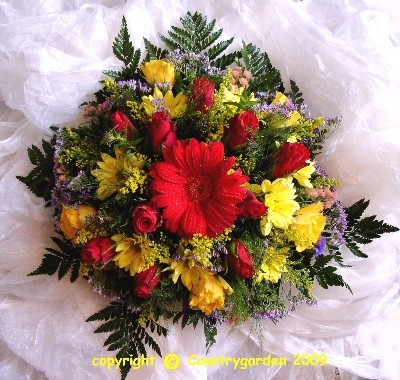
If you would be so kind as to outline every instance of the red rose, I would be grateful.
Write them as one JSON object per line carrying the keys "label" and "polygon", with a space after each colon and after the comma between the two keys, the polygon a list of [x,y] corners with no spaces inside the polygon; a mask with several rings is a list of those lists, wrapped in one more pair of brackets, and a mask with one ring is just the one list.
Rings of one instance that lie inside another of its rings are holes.
{"label": "red rose", "polygon": [[200,112],[204,115],[207,111],[207,108],[209,108],[213,105],[214,101],[214,90],[215,86],[213,82],[206,78],[202,77],[197,77],[194,81],[191,88],[192,94],[191,98],[196,102],[195,110]]}
{"label": "red rose", "polygon": [[278,150],[276,158],[276,166],[273,172],[273,176],[276,178],[279,178],[296,171],[308,165],[307,164],[306,161],[310,159],[310,153],[306,147],[302,144],[298,142],[293,143],[286,143],[281,146]]}
{"label": "red rose", "polygon": [[103,264],[109,260],[113,256],[117,253],[113,248],[111,248],[114,242],[113,242],[110,237],[97,237],[88,241],[82,249],[81,252],[81,259],[84,263],[88,264],[92,264],[96,263]]}
{"label": "red rose", "polygon": [[258,218],[262,216],[266,213],[268,209],[266,205],[258,200],[253,192],[247,190],[246,197],[240,204],[236,205],[240,211],[240,215],[246,218]]}
{"label": "red rose", "polygon": [[244,245],[240,241],[236,240],[234,242],[235,247],[236,255],[229,253],[227,257],[228,263],[235,273],[239,278],[243,278],[245,279],[252,278],[254,273],[254,268],[253,263]]}
{"label": "red rose", "polygon": [[141,272],[137,273],[134,277],[134,286],[133,290],[139,297],[144,298],[150,298],[153,290],[159,282],[161,277],[161,273],[156,275],[158,268],[158,264],[156,264],[151,267]]}
{"label": "red rose", "polygon": [[171,147],[175,142],[177,138],[176,135],[176,128],[175,124],[171,121],[167,113],[161,112],[156,112],[152,114],[152,122],[147,128],[148,134],[149,132],[151,146],[154,153],[158,153],[161,146],[167,147]]}
{"label": "red rose", "polygon": [[225,136],[228,136],[227,145],[228,149],[232,150],[244,144],[249,142],[253,139],[258,127],[259,122],[257,117],[251,111],[247,110],[240,114],[235,116],[229,120],[229,127],[225,131]]}
{"label": "red rose", "polygon": [[162,223],[162,219],[160,214],[156,207],[151,203],[144,203],[139,205],[134,208],[131,214],[132,220],[132,226],[134,230],[137,234],[149,233],[155,231]]}
{"label": "red rose", "polygon": [[124,136],[126,132],[126,138],[129,140],[131,136],[132,123],[131,122],[127,115],[126,116],[123,112],[117,111],[116,111],[111,114],[109,118],[110,118],[111,123],[116,131],[120,133]]}

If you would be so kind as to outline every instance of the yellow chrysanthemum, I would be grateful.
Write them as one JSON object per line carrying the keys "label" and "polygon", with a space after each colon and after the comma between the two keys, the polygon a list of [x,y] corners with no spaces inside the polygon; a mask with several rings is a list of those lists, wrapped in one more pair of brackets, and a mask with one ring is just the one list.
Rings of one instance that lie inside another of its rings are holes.
{"label": "yellow chrysanthemum", "polygon": [[153,86],[155,82],[156,83],[168,83],[173,86],[175,82],[175,78],[174,67],[170,62],[166,62],[161,60],[151,60],[140,67],[148,83]]}
{"label": "yellow chrysanthemum", "polygon": [[277,283],[281,277],[282,273],[287,271],[286,264],[287,257],[288,247],[282,248],[278,250],[272,247],[267,247],[264,252],[263,261],[259,269],[256,274],[255,278],[255,282],[258,283],[264,280],[270,281],[274,283]]}
{"label": "yellow chrysanthemum", "polygon": [[115,250],[117,253],[112,259],[118,267],[123,268],[127,271],[129,271],[131,276],[133,276],[137,273],[141,272],[153,265],[155,261],[158,257],[158,253],[150,240],[143,235],[133,235],[131,239],[120,234],[116,234],[110,238],[117,243]]}
{"label": "yellow chrysanthemum", "polygon": [[103,200],[118,191],[125,193],[130,192],[134,193],[139,187],[143,186],[146,180],[147,176],[143,168],[147,159],[143,155],[126,154],[124,150],[120,149],[116,149],[116,159],[105,153],[100,154],[103,161],[96,162],[100,169],[91,170],[91,173],[99,183],[99,186],[96,192],[98,199]]}
{"label": "yellow chrysanthemum", "polygon": [[142,107],[150,118],[152,114],[157,108],[157,107],[154,101],[156,99],[161,99],[161,105],[167,109],[171,119],[174,119],[182,115],[186,110],[188,102],[188,97],[182,94],[182,92],[178,93],[176,97],[174,97],[172,91],[168,90],[164,96],[160,89],[156,87],[153,92],[153,96],[143,96],[142,98],[141,109]]}
{"label": "yellow chrysanthemum", "polygon": [[261,185],[261,189],[265,195],[265,204],[268,208],[267,214],[261,219],[260,224],[261,231],[264,235],[268,235],[270,233],[272,226],[283,229],[287,229],[294,219],[293,216],[294,212],[300,208],[299,204],[295,201],[296,195],[295,189],[291,177],[286,178],[279,178],[271,183],[269,180],[264,180]]}
{"label": "yellow chrysanthemum", "polygon": [[310,161],[308,165],[300,169],[292,174],[293,177],[296,178],[300,185],[307,188],[313,188],[313,186],[311,182],[310,181],[311,176],[315,171],[315,169],[314,162]]}
{"label": "yellow chrysanthemum", "polygon": [[200,310],[207,315],[211,314],[213,310],[222,310],[224,306],[225,294],[232,294],[233,290],[230,286],[221,276],[210,273],[207,277],[201,277],[199,281],[192,287],[189,302],[190,309]]}
{"label": "yellow chrysanthemum", "polygon": [[97,213],[96,209],[92,207],[84,205],[80,205],[76,207],[62,205],[62,211],[60,217],[59,226],[61,230],[64,234],[67,239],[73,239],[79,231],[83,228],[86,217],[92,215],[96,215]]}
{"label": "yellow chrysanthemum", "polygon": [[[323,208],[321,202],[318,202],[302,208],[295,213],[294,223],[289,228],[294,229],[299,233],[299,238],[294,237],[294,241],[296,245],[296,250],[300,252],[308,248],[312,248],[313,244],[317,242],[326,224],[326,220],[322,212]],[[301,239],[302,236],[306,237],[308,239]],[[311,244],[304,243],[308,240]]]}

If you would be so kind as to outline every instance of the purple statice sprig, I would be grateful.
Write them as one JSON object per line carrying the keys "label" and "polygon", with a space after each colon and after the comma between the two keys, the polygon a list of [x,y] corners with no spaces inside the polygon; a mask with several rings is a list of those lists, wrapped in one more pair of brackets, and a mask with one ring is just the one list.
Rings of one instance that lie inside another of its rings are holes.
{"label": "purple statice sprig", "polygon": [[187,76],[196,75],[196,73],[203,72],[208,75],[221,75],[222,71],[215,67],[210,64],[209,57],[202,53],[187,52],[183,52],[179,49],[177,49],[167,53],[165,60],[172,63],[176,71],[184,73]]}

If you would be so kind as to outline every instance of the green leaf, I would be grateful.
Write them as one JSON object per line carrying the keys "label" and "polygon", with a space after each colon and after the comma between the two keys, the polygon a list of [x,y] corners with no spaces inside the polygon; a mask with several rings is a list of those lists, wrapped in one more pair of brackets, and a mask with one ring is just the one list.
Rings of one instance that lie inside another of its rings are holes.
{"label": "green leaf", "polygon": [[138,66],[141,54],[140,49],[135,50],[135,49],[131,41],[125,17],[123,15],[121,27],[119,33],[115,39],[113,45],[113,52],[116,57],[125,64],[122,71],[118,72],[107,70],[103,71],[103,73],[117,80],[126,80],[130,79],[134,76]]}
{"label": "green leaf", "polygon": [[241,52],[244,69],[250,71],[253,76],[249,81],[249,92],[253,92],[259,90],[265,91],[266,92],[283,91],[283,83],[279,71],[273,67],[266,53],[261,53],[259,48],[252,44],[245,44],[243,41],[243,46]]}
{"label": "green leaf", "polygon": [[46,206],[50,206],[51,202],[51,192],[54,186],[53,165],[54,167],[53,146],[55,137],[53,136],[50,141],[42,140],[42,145],[43,153],[37,146],[33,145],[28,149],[28,156],[31,163],[35,166],[27,176],[16,176],[16,178],[25,184],[33,194],[44,199],[46,202]]}
{"label": "green leaf", "polygon": [[28,274],[28,276],[41,275],[54,275],[58,270],[58,279],[61,280],[67,273],[71,271],[70,278],[71,283],[75,281],[79,277],[80,255],[79,249],[71,245],[65,244],[67,243],[55,237],[52,237],[53,242],[58,246],[59,250],[52,248],[45,248],[49,253],[44,254],[41,263],[37,269]]}
{"label": "green leaf", "polygon": [[396,232],[400,230],[399,228],[386,223],[384,221],[376,219],[376,215],[369,216],[362,218],[362,215],[369,205],[369,200],[361,199],[348,208],[345,209],[347,216],[348,223],[346,228],[345,235],[346,245],[354,255],[364,258],[368,256],[362,252],[358,245],[362,243],[362,245],[371,243],[374,240],[380,238],[382,234]]}
{"label": "green leaf", "polygon": [[[196,12],[193,14],[187,12],[186,16],[180,19],[183,28],[172,26],[168,32],[169,38],[160,34],[160,38],[170,50],[174,50],[179,49],[185,52],[193,52],[197,54],[202,53],[209,57],[211,64],[221,68],[225,64],[233,63],[238,54],[233,54],[219,57],[231,44],[234,38],[224,41],[217,42],[222,33],[222,29],[214,31],[216,21],[207,22],[207,17]],[[151,47],[151,51],[155,50]]]}
{"label": "green leaf", "polygon": [[154,45],[148,40],[145,38],[144,37],[144,42],[145,48],[147,52],[147,55],[145,59],[146,61],[153,60],[158,60],[162,58],[165,55],[166,51],[167,50],[163,50]]}
{"label": "green leaf", "polygon": [[290,87],[291,89],[288,95],[291,99],[293,103],[299,106],[300,106],[304,103],[304,99],[302,98],[303,94],[300,92],[299,88],[295,82],[296,81],[290,80]]}
{"label": "green leaf", "polygon": [[203,318],[204,330],[204,332],[206,340],[206,353],[208,353],[212,345],[216,342],[215,337],[217,334],[217,329],[215,323],[211,319],[207,318]]}
{"label": "green leaf", "polygon": [[[152,332],[156,331],[159,336],[166,336],[168,331],[166,328],[160,325],[153,320],[148,320],[144,326],[140,321],[140,313],[132,312],[127,304],[118,302],[111,302],[111,304],[89,317],[86,321],[105,321],[93,332],[98,333],[108,332],[110,334],[104,342],[104,346],[108,346],[107,351],[118,351],[115,358],[132,358],[132,360],[141,356],[147,357],[146,346],[154,351],[161,357],[161,351],[159,346],[152,336],[146,330],[148,327]],[[131,366],[130,361],[126,361],[120,365],[121,379],[125,379],[130,370]]]}

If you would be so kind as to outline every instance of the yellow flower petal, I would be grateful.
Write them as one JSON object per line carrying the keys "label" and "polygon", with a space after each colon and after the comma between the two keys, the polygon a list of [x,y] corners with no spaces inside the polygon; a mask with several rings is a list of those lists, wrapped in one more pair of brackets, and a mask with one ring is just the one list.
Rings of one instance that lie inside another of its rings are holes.
{"label": "yellow flower petal", "polygon": [[173,86],[175,82],[175,78],[174,67],[170,62],[159,60],[151,60],[140,67],[147,81],[150,85],[154,85],[154,83],[169,83]]}

